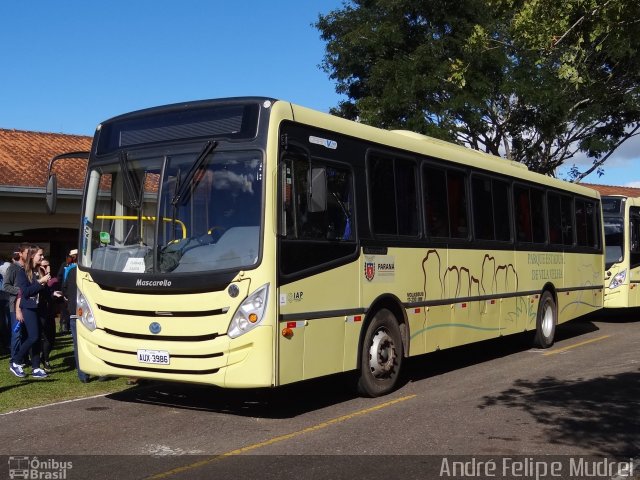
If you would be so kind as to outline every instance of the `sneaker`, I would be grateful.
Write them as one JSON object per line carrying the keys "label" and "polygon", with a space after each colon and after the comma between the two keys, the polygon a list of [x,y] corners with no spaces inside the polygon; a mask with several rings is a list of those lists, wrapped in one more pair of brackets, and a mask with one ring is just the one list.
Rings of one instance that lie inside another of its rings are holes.
{"label": "sneaker", "polygon": [[21,378],[25,377],[25,374],[22,367],[18,364],[11,362],[9,368],[10,371],[17,377]]}
{"label": "sneaker", "polygon": [[43,368],[45,371],[46,372],[50,372],[52,370],[52,366],[51,366],[50,362],[46,361],[44,362],[43,363]]}
{"label": "sneaker", "polygon": [[48,377],[48,375],[44,370],[40,368],[37,368],[32,371],[32,377],[37,378],[44,378]]}

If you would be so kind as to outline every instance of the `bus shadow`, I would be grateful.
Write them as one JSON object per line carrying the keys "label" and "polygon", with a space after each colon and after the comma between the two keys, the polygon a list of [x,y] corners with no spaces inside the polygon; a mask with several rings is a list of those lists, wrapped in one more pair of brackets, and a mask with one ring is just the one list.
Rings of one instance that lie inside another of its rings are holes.
{"label": "bus shadow", "polygon": [[146,382],[137,387],[108,395],[107,398],[118,401],[144,404],[241,416],[274,419],[292,418],[305,413],[357,398],[355,391],[351,386],[354,382],[351,374],[340,374],[306,381],[276,388],[250,389],[227,389],[211,386],[162,382]]}
{"label": "bus shadow", "polygon": [[[471,366],[505,357],[532,349],[533,332],[518,334],[474,343],[435,352],[407,359],[405,366],[403,383],[414,382],[440,375]],[[583,318],[564,323],[556,328],[555,341],[562,341],[579,337],[600,330],[592,321]]]}
{"label": "bus shadow", "polygon": [[600,310],[589,315],[586,319],[607,323],[634,323],[640,321],[640,307],[635,307],[633,308],[628,308],[612,309],[612,308]]}

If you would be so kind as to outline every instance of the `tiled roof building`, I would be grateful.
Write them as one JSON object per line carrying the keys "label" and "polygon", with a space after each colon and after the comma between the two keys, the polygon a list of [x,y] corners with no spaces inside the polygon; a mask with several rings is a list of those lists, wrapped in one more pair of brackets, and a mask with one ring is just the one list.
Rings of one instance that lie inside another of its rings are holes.
{"label": "tiled roof building", "polygon": [[87,136],[71,135],[4,129],[0,129],[0,256],[7,258],[20,242],[36,243],[44,248],[54,268],[64,259],[65,253],[77,245],[82,186],[86,171],[86,160],[78,159],[66,159],[56,162],[53,170],[57,174],[59,192],[57,213],[53,215],[46,215],[45,198],[45,188],[49,163],[52,157],[72,151],[86,151],[90,149],[92,138]]}
{"label": "tiled roof building", "polygon": [[[87,136],[72,135],[0,129],[0,186],[32,187],[44,188],[47,180],[47,171],[50,159],[58,154],[74,151],[89,151],[91,144],[92,138]],[[54,169],[58,176],[59,188],[81,189],[86,169],[86,161],[79,159],[69,159],[60,161]]]}
{"label": "tiled roof building", "polygon": [[640,197],[640,188],[628,187],[601,185],[582,183],[582,185],[593,189],[598,191],[602,196],[609,195],[621,195],[631,197]]}

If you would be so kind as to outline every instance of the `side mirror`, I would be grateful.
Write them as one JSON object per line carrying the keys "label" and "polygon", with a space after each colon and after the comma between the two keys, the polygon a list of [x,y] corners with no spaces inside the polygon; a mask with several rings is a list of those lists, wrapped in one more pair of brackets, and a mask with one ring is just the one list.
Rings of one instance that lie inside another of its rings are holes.
{"label": "side mirror", "polygon": [[308,199],[308,211],[312,213],[317,212],[324,212],[327,208],[327,193],[326,170],[325,168],[312,168],[310,172],[310,183]]}
{"label": "side mirror", "polygon": [[57,177],[55,173],[49,175],[46,187],[46,209],[48,214],[55,214],[57,203]]}
{"label": "side mirror", "polygon": [[46,186],[46,209],[48,214],[54,214],[56,210],[57,198],[57,178],[55,173],[52,173],[52,167],[57,160],[73,158],[85,159],[89,159],[90,152],[86,151],[77,151],[73,152],[69,152],[54,156],[49,162],[48,171],[48,178]]}

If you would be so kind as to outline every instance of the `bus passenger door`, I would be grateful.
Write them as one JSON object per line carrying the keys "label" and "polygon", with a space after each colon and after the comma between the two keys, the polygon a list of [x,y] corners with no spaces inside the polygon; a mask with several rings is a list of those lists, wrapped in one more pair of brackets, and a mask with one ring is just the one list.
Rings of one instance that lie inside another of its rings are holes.
{"label": "bus passenger door", "polygon": [[280,205],[278,263],[280,282],[279,294],[278,383],[283,384],[344,371],[346,325],[349,312],[359,305],[358,280],[358,248],[353,227],[353,175],[348,167],[324,161],[316,161],[308,151],[290,146],[280,163],[279,196]]}

